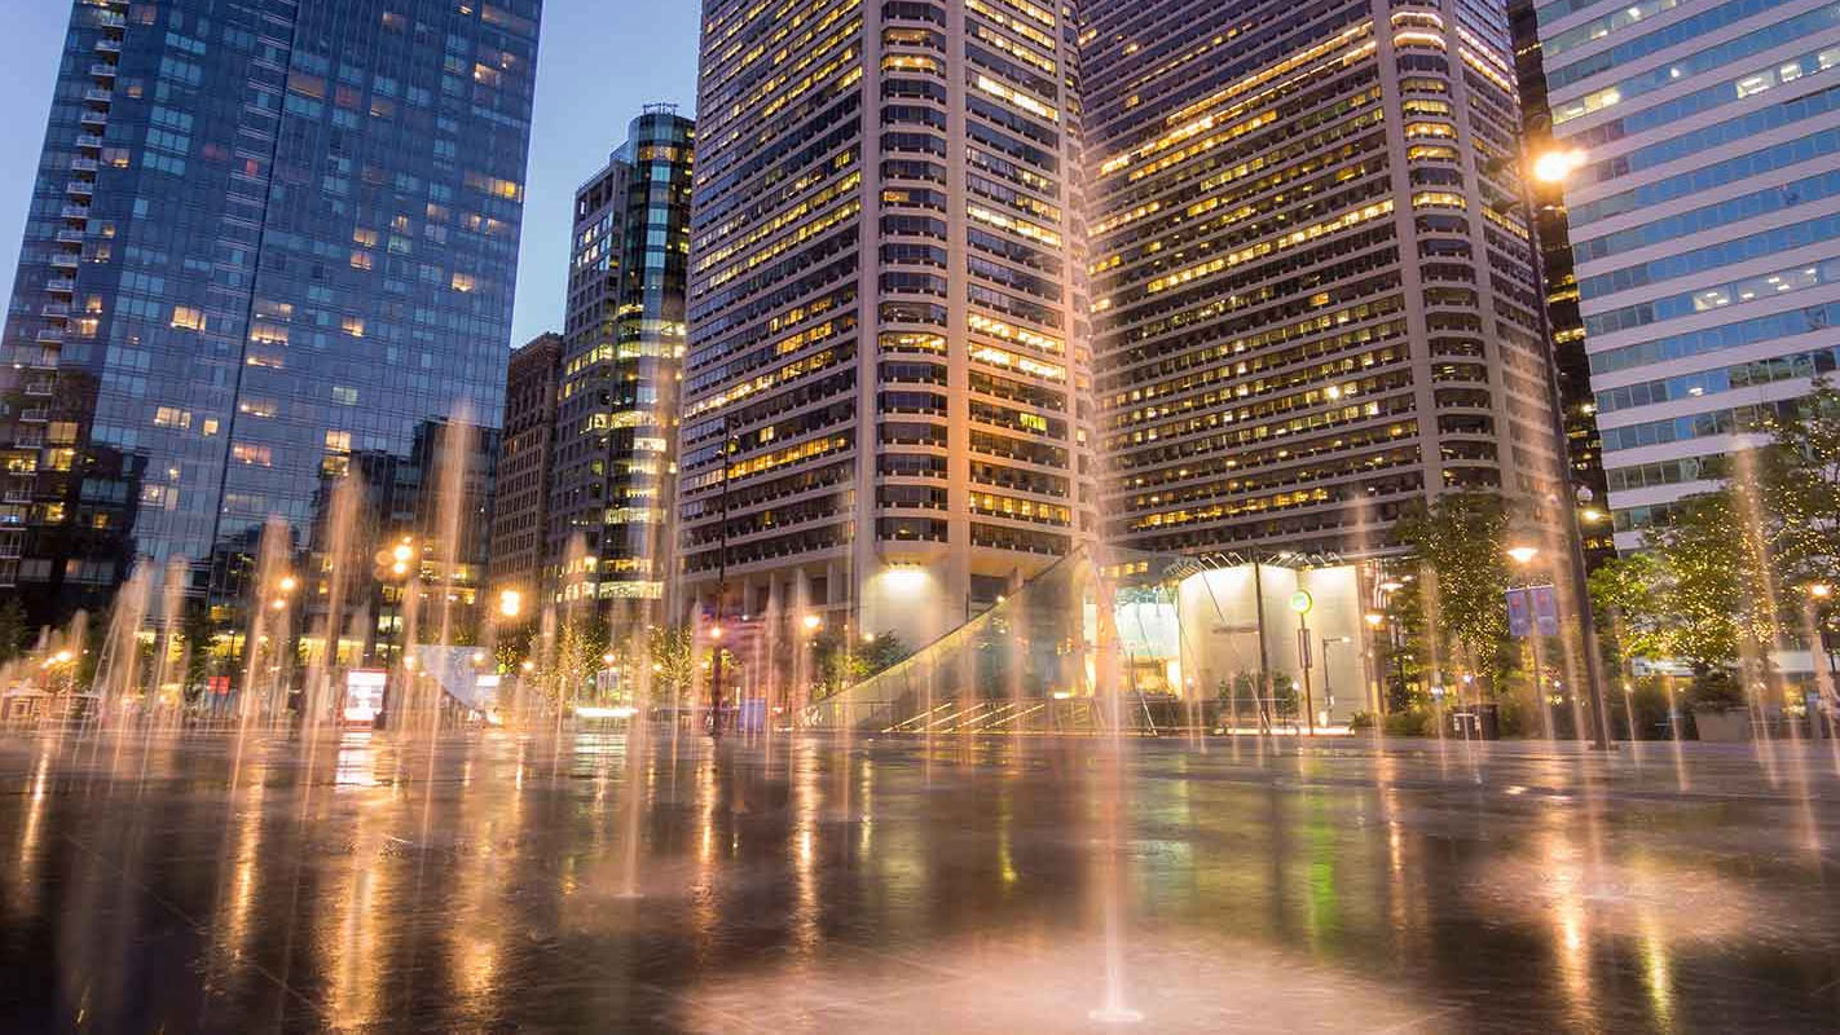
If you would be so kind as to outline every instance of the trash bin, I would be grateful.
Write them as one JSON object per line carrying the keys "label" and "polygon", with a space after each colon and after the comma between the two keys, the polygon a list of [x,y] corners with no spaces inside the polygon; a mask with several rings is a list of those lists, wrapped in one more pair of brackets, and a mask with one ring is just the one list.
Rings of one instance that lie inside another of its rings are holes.
{"label": "trash bin", "polygon": [[1449,714],[1450,735],[1458,738],[1478,740],[1497,740],[1500,736],[1499,707],[1494,704],[1481,704],[1453,709]]}
{"label": "trash bin", "polygon": [[1500,739],[1500,710],[1498,705],[1493,703],[1483,703],[1478,706],[1479,718],[1479,731],[1480,739],[1493,741]]}

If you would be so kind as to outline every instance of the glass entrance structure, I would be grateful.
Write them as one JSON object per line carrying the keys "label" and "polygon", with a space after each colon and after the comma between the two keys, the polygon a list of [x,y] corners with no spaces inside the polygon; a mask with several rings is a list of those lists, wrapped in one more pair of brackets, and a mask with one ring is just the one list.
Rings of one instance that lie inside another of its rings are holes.
{"label": "glass entrance structure", "polygon": [[1373,590],[1364,568],[1330,555],[1283,554],[1256,560],[1226,553],[1199,558],[1119,549],[1087,548],[1069,556],[971,620],[898,664],[805,708],[804,721],[813,728],[885,734],[1014,734],[1093,731],[1119,726],[1141,732],[1244,729],[1343,728],[1359,713],[1374,710],[1374,675],[1364,601]]}

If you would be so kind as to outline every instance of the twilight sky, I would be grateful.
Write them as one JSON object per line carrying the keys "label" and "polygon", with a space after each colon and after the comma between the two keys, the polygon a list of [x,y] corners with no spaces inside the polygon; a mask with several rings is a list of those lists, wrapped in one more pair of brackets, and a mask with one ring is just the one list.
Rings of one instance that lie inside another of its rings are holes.
{"label": "twilight sky", "polygon": [[[699,0],[546,0],[514,330],[511,344],[519,345],[545,330],[561,330],[573,190],[604,164],[610,151],[623,140],[628,121],[646,102],[678,102],[684,114],[694,114],[697,29],[701,5]],[[23,227],[69,11],[68,0],[0,0],[0,21],[9,31],[8,59],[0,63],[0,292],[11,292]]]}

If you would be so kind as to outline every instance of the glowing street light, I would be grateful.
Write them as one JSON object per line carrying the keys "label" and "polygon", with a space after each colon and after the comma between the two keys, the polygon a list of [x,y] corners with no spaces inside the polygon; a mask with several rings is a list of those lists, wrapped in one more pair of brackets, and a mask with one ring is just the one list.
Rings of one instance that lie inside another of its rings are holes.
{"label": "glowing street light", "polygon": [[500,613],[503,617],[515,619],[521,614],[523,603],[522,595],[520,591],[508,588],[501,591],[499,596],[498,607]]}
{"label": "glowing street light", "polygon": [[293,593],[298,587],[298,581],[294,575],[285,575],[279,582],[279,587],[282,592],[287,593]]}
{"label": "glowing street light", "polygon": [[711,639],[719,641],[723,637],[724,633],[723,627],[719,625],[715,625],[710,628],[709,634]]}
{"label": "glowing street light", "polygon": [[1541,553],[1537,547],[1522,545],[1509,548],[1506,553],[1515,563],[1524,566],[1529,564]]}
{"label": "glowing street light", "polygon": [[1532,174],[1537,181],[1548,184],[1559,184],[1567,180],[1574,172],[1585,164],[1587,157],[1584,151],[1576,149],[1550,151],[1537,156],[1532,163]]}
{"label": "glowing street light", "polygon": [[1824,583],[1814,583],[1807,587],[1808,595],[1812,598],[1819,600],[1824,600],[1830,598],[1833,593],[1833,588],[1830,584]]}
{"label": "glowing street light", "polygon": [[814,633],[821,629],[823,624],[823,619],[818,614],[806,614],[802,619],[802,624],[807,633]]}
{"label": "glowing street light", "polygon": [[1376,612],[1368,612],[1363,616],[1366,624],[1372,629],[1378,629],[1385,621],[1384,615]]}

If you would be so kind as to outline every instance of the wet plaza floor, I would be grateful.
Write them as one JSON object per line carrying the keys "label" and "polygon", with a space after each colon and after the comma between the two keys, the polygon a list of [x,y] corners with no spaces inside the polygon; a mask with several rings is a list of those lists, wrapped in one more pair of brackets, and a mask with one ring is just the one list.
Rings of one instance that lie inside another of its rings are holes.
{"label": "wet plaza floor", "polygon": [[[1840,1031],[1840,784],[1828,746],[1625,748],[1612,758],[1536,745],[1403,743],[1127,742],[1116,768],[1103,740],[724,741],[654,735],[632,752],[617,733],[520,736],[492,731],[404,745],[383,734],[328,734],[319,742],[174,733],[118,738],[7,734],[0,744],[0,1032],[505,1031],[1242,1032]],[[1109,992],[1143,1019],[1128,1027],[1092,1020]]]}

